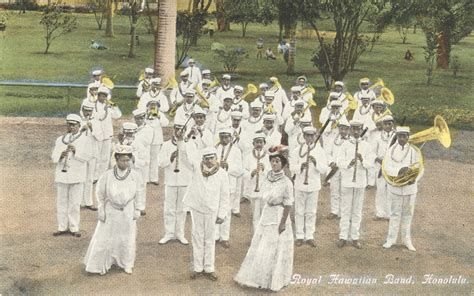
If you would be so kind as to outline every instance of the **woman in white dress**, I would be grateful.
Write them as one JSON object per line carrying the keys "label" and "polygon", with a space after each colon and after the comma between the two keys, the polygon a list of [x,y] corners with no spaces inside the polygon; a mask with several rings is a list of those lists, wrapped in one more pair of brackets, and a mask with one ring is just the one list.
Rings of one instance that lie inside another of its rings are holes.
{"label": "woman in white dress", "polygon": [[142,194],[141,175],[131,168],[131,162],[133,149],[132,146],[120,145],[115,146],[115,153],[116,165],[111,169],[107,171],[100,177],[97,185],[96,194],[98,202],[98,223],[92,238],[85,257],[84,262],[86,266],[86,271],[90,273],[99,273],[103,275],[110,269],[113,264],[123,268],[126,273],[131,274],[135,259],[136,247],[136,221],[140,215],[141,198]]}
{"label": "woman in white dress", "polygon": [[294,200],[292,182],[284,173],[283,169],[288,163],[288,159],[284,156],[283,145],[270,149],[270,157],[271,169],[262,183],[263,200],[266,201],[258,226],[252,239],[250,247],[237,275],[233,278],[240,285],[277,291],[286,286],[290,283],[293,270],[293,233],[289,217],[289,213]]}

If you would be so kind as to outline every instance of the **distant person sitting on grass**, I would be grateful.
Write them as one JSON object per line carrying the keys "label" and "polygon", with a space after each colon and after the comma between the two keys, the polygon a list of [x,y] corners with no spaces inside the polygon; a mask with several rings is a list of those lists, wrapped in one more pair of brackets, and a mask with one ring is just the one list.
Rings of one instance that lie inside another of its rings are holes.
{"label": "distant person sitting on grass", "polygon": [[412,53],[411,54],[410,50],[407,50],[405,54],[404,59],[410,61],[414,59],[414,57]]}
{"label": "distant person sitting on grass", "polygon": [[108,49],[108,48],[98,41],[92,40],[91,39],[91,43],[90,48],[95,49],[101,50],[105,50]]}
{"label": "distant person sitting on grass", "polygon": [[271,48],[269,48],[271,47],[267,48],[266,53],[266,57],[267,61],[268,59],[272,59],[275,60],[276,58],[276,57]]}

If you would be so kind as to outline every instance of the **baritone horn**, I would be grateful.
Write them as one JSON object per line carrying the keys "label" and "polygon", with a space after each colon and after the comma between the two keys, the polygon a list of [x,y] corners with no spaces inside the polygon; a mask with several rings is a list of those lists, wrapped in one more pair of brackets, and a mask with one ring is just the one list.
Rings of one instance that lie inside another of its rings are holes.
{"label": "baritone horn", "polygon": [[381,78],[377,78],[377,79],[376,83],[369,87],[369,88],[373,90],[376,95],[377,99],[379,99],[383,101],[388,105],[393,105],[394,101],[394,96],[390,89],[385,86],[384,82]]}
{"label": "baritone horn", "polygon": [[[451,145],[451,137],[448,125],[442,116],[437,115],[434,120],[434,126],[414,134],[409,139],[409,143],[414,144],[424,143],[433,140],[438,140],[444,148],[449,148]],[[399,176],[392,176],[388,174],[385,168],[385,161],[382,161],[382,165],[381,170],[384,177],[389,184],[396,187],[401,187],[413,183],[419,175],[424,169],[423,157],[420,149],[416,146],[412,145],[419,155],[420,161],[410,166],[408,172]]]}
{"label": "baritone horn", "polygon": [[253,84],[249,83],[247,86],[247,88],[245,92],[242,96],[242,99],[246,100],[247,99],[245,98],[251,94],[256,94],[258,91],[257,87]]}
{"label": "baritone horn", "polygon": [[306,95],[307,93],[311,93],[313,96],[316,92],[316,91],[313,86],[309,85],[306,86],[306,87],[301,93],[302,96]]}
{"label": "baritone horn", "polygon": [[101,80],[101,84],[111,90],[114,88],[114,84],[112,80],[108,77],[106,76],[102,76]]}
{"label": "baritone horn", "polygon": [[199,86],[196,86],[195,91],[196,89],[196,93],[201,100],[199,103],[200,107],[203,108],[209,108],[210,106],[209,100],[208,99],[204,93],[202,91]]}

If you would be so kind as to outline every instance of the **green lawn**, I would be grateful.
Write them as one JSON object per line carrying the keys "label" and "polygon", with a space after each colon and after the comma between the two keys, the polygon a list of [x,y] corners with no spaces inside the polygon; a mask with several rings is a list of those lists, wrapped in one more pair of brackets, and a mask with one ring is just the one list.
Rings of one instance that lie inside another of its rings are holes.
{"label": "green lawn", "polygon": [[[1,57],[0,80],[40,80],[56,82],[88,82],[91,67],[103,67],[116,84],[136,84],[140,70],[153,63],[153,36],[146,33],[145,18],[140,19],[138,30],[140,45],[137,49],[137,59],[127,59],[129,36],[129,19],[125,16],[115,16],[115,38],[104,38],[104,32],[97,30],[93,15],[78,14],[78,30],[56,40],[50,48],[51,54],[42,54],[44,48],[43,29],[39,24],[40,14],[29,12],[25,15],[11,14],[7,24],[7,29],[0,38]],[[435,114],[442,114],[452,126],[474,129],[474,89],[472,81],[474,74],[474,35],[469,36],[453,48],[453,54],[458,56],[462,66],[458,77],[454,78],[451,71],[436,70],[433,85],[426,87],[425,82],[425,64],[423,56],[424,37],[421,30],[408,36],[408,44],[402,44],[396,30],[387,30],[372,52],[362,56],[354,71],[345,76],[346,84],[351,92],[356,91],[359,78],[367,76],[374,80],[378,77],[382,78],[395,95],[395,104],[391,110],[399,117],[407,116],[407,123],[430,124]],[[284,87],[289,89],[297,75],[304,74],[317,89],[317,101],[320,107],[327,97],[322,78],[310,61],[317,42],[313,39],[297,39],[296,76],[285,75],[286,65],[280,56],[277,61],[255,60],[255,41],[260,36],[265,39],[266,46],[276,48],[278,29],[276,24],[270,26],[249,25],[246,38],[241,38],[240,26],[234,24],[232,32],[216,34],[213,39],[205,36],[200,39],[198,47],[191,49],[190,54],[207,68],[218,74],[222,73],[223,68],[210,51],[210,45],[214,40],[232,47],[242,47],[248,50],[250,56],[242,63],[238,72],[241,78],[233,82],[245,85],[250,82],[257,84],[266,80],[271,76],[279,77]],[[31,87],[0,87],[0,114],[23,116],[57,116],[77,109],[86,90]],[[135,101],[133,90],[116,90],[113,97],[126,113],[130,113]],[[110,50],[101,51],[89,49],[91,39],[102,41]],[[405,62],[403,57],[407,48],[415,55],[415,61]],[[327,21],[321,24],[322,30],[331,30],[331,23]]]}

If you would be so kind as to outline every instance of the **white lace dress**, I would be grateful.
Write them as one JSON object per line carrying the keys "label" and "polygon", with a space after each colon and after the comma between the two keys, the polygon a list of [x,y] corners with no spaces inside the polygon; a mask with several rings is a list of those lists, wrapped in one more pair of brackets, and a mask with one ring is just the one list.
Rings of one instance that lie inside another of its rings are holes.
{"label": "white lace dress", "polygon": [[136,209],[140,207],[141,177],[136,171],[132,170],[127,178],[121,181],[115,178],[113,170],[108,170],[101,177],[98,182],[96,191],[98,202],[98,214],[100,219],[105,219],[105,223],[99,220],[86,254],[84,261],[87,272],[105,274],[114,263],[123,269],[133,268],[135,259],[136,245],[136,233],[137,229],[136,222],[140,212]]}
{"label": "white lace dress", "polygon": [[284,208],[283,205],[292,206],[294,199],[292,182],[281,171],[282,175],[278,180],[271,182],[268,176],[263,181],[261,190],[263,193],[263,198],[266,202],[259,223],[252,239],[250,247],[237,275],[233,278],[240,285],[277,291],[286,286],[290,283],[293,269],[294,240],[289,214],[286,223],[286,229],[280,235],[278,231]]}

